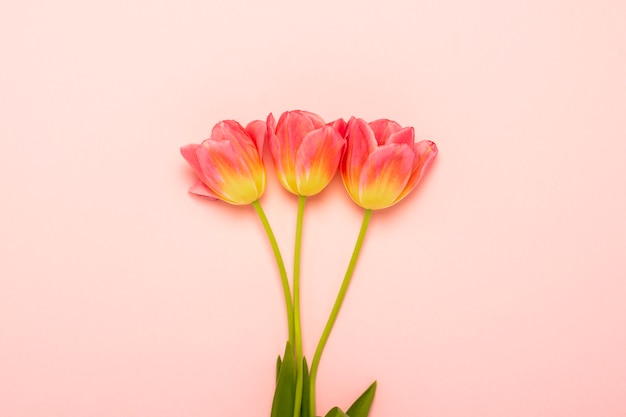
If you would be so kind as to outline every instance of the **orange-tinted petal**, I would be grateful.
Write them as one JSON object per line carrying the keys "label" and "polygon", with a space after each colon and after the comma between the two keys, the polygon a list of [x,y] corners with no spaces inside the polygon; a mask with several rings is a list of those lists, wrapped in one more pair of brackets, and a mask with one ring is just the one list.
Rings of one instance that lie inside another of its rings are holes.
{"label": "orange-tinted petal", "polygon": [[278,177],[284,188],[295,194],[299,194],[298,187],[298,178],[296,162],[298,151],[301,147],[304,139],[309,133],[325,126],[323,119],[319,116],[313,113],[299,110],[285,112],[281,115],[275,128],[274,125],[274,119],[271,113],[268,117],[267,123],[268,139],[270,143],[270,149]]}
{"label": "orange-tinted petal", "polygon": [[[248,204],[257,200],[262,195],[265,185],[265,169],[256,142],[237,121],[227,120],[218,123],[213,128],[211,137],[200,144],[192,144],[181,147],[181,154],[185,158],[201,181],[195,184],[188,190],[192,193],[214,199],[219,199],[232,204]],[[252,133],[256,136],[262,150],[261,142],[264,134],[263,122],[256,121],[249,125]]]}
{"label": "orange-tinted petal", "polygon": [[280,139],[276,133],[275,119],[270,112],[267,119],[267,138],[275,169],[276,174],[282,186],[292,193],[297,194],[297,185],[295,179],[295,162],[292,163],[289,157],[289,153],[285,143]]}
{"label": "orange-tinted petal", "polygon": [[367,209],[381,209],[393,205],[409,181],[415,157],[413,150],[409,146],[402,144],[391,144],[380,147],[371,153],[363,167],[360,177],[358,204]]}
{"label": "orange-tinted petal", "polygon": [[282,114],[276,126],[276,134],[282,145],[282,152],[291,154],[294,157],[304,137],[310,132],[325,125],[323,121],[319,116],[312,113],[301,111],[289,111]]}
{"label": "orange-tinted petal", "polygon": [[217,124],[213,129],[211,141],[223,141],[231,143],[237,158],[241,160],[242,166],[249,168],[251,176],[255,181],[259,189],[263,189],[265,184],[265,172],[262,164],[261,155],[255,142],[243,127],[238,122],[231,120],[226,120]]}
{"label": "orange-tinted petal", "polygon": [[233,141],[208,139],[198,148],[197,155],[203,174],[203,182],[221,199],[232,204],[249,204],[257,200],[264,191],[265,179],[265,173],[258,155],[242,155],[237,143]]}
{"label": "orange-tinted petal", "polygon": [[304,137],[296,155],[296,172],[297,194],[305,196],[311,196],[317,194],[325,188],[335,175],[340,162],[345,144],[345,140],[337,131],[334,127],[326,126],[325,127],[312,131]]}
{"label": "orange-tinted petal", "polygon": [[346,134],[346,150],[341,165],[341,173],[345,188],[356,202],[359,198],[359,187],[360,175],[364,164],[370,154],[377,148],[377,144],[374,133],[367,123],[363,120],[352,117],[348,122]]}

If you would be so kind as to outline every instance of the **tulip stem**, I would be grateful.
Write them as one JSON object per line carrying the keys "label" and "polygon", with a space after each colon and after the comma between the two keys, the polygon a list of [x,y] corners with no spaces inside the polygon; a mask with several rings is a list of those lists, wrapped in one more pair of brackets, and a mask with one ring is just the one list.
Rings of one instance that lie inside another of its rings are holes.
{"label": "tulip stem", "polygon": [[297,369],[296,374],[297,375],[293,417],[300,417],[302,402],[303,372],[303,353],[301,325],[300,310],[300,269],[301,249],[303,218],[306,196],[299,195],[298,200],[298,207],[296,229],[294,257],[293,291],[295,342],[295,356]]}
{"label": "tulip stem", "polygon": [[280,275],[285,299],[287,316],[289,341],[293,346],[294,342],[293,306],[288,278],[282,257],[274,234],[267,218],[258,200],[255,200],[252,204],[259,217],[268,237],[276,260]]}
{"label": "tulip stem", "polygon": [[309,378],[310,384],[309,400],[310,402],[310,417],[316,416],[316,400],[315,396],[316,380],[319,363],[324,349],[340,310],[348,289],[352,276],[353,275],[372,213],[372,209],[366,209],[364,215],[360,231],[347,269],[342,283],[330,315],[319,341],[311,365]]}

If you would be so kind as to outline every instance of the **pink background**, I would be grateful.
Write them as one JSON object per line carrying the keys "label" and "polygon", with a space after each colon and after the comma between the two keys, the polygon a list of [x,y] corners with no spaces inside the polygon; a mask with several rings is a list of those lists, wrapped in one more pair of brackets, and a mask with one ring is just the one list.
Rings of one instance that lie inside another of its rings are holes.
{"label": "pink background", "polygon": [[[330,1],[178,1],[114,0],[102,2],[4,0],[0,9],[0,406],[1,417],[269,416],[275,360],[286,338],[281,291],[270,249],[253,210],[199,200],[185,192],[195,179],[178,152],[180,145],[205,139],[216,121],[231,118],[244,122],[298,108],[317,112],[327,120],[354,115],[370,120],[384,116],[415,127],[418,138],[434,139],[441,152],[417,192],[392,209],[375,213],[352,286],[320,368],[318,410],[325,413],[333,404],[345,407],[375,378],[380,382],[372,416],[494,417],[589,416],[626,416],[626,92],[626,4],[622,1]],[[302,262],[305,351],[311,357],[358,232],[361,215],[337,178],[325,193],[308,201]],[[296,200],[278,185],[270,166],[268,189],[262,200],[290,267]]]}

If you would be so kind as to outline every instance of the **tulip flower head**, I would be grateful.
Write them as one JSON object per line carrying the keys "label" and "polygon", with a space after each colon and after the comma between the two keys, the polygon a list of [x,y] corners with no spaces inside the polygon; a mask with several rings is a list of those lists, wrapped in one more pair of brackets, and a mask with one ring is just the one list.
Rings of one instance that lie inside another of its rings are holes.
{"label": "tulip flower head", "polygon": [[271,153],[279,180],[283,187],[294,194],[304,196],[312,196],[323,190],[336,174],[346,144],[343,134],[345,127],[345,122],[341,119],[327,125],[319,115],[304,111],[290,111],[282,114],[277,124],[271,112],[267,119],[267,136]]}
{"label": "tulip flower head", "polygon": [[347,146],[341,167],[341,175],[346,189],[355,203],[364,208],[373,210],[382,209],[396,204],[417,186],[425,171],[436,156],[438,151],[435,143],[426,140],[415,143],[413,127],[403,128],[394,121],[383,119],[368,123],[361,119],[351,118],[347,127]]}
{"label": "tulip flower head", "polygon": [[218,199],[234,205],[250,204],[259,199],[265,189],[265,169],[261,158],[265,132],[265,123],[261,121],[253,121],[244,129],[237,121],[227,120],[214,125],[210,138],[205,140],[200,144],[191,144],[181,147],[181,154],[191,166],[200,180],[188,190],[192,193],[212,199]]}

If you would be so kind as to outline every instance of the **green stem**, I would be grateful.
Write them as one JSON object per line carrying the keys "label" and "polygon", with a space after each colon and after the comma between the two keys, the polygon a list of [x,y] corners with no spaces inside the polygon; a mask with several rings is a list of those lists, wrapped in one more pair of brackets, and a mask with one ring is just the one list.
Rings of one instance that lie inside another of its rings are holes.
{"label": "green stem", "polygon": [[311,365],[309,377],[310,383],[310,393],[309,397],[310,405],[310,417],[316,416],[315,404],[316,400],[315,396],[316,380],[319,363],[326,344],[336,320],[345,297],[356,265],[372,213],[372,209],[366,209],[364,215],[360,231],[347,269],[341,286],[330,315],[317,346]]}
{"label": "green stem", "polygon": [[278,266],[283,289],[286,305],[288,327],[289,341],[293,346],[294,342],[293,307],[288,278],[282,257],[275,237],[268,220],[258,200],[251,203],[260,218],[269,240]]}
{"label": "green stem", "polygon": [[300,195],[298,199],[298,206],[296,230],[295,242],[294,259],[293,290],[295,340],[295,354],[297,370],[296,390],[295,395],[294,410],[293,417],[300,417],[302,396],[303,376],[303,351],[300,312],[300,268],[301,248],[302,234],[303,216],[306,196]]}

